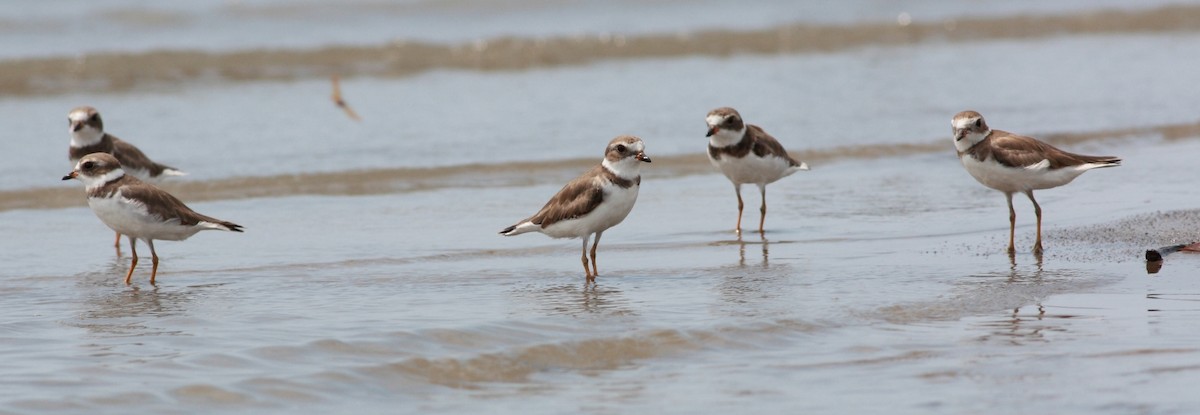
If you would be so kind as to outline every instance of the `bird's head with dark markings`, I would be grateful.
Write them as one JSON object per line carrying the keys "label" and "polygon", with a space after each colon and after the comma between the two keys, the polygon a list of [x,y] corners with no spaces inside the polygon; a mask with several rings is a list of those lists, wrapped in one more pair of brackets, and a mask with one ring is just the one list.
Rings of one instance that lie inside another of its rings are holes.
{"label": "bird's head with dark markings", "polygon": [[735,144],[741,140],[746,130],[745,124],[739,113],[735,109],[728,107],[723,107],[712,110],[708,113],[705,120],[708,128],[706,136],[710,138],[710,143],[717,147],[722,147]]}
{"label": "bird's head with dark markings", "polygon": [[72,109],[69,113],[68,118],[69,132],[72,136],[73,144],[88,145],[92,142],[99,140],[104,133],[103,124],[99,113],[95,108],[88,106],[83,106]]}
{"label": "bird's head with dark markings", "polygon": [[92,153],[81,158],[76,164],[73,170],[62,178],[62,180],[78,179],[84,183],[86,188],[90,189],[102,186],[110,181],[118,179],[124,176],[124,171],[119,161],[113,155],[106,153]]}
{"label": "bird's head with dark markings", "polygon": [[639,175],[641,162],[650,163],[650,157],[646,155],[643,141],[638,137],[627,135],[622,135],[611,140],[605,151],[605,157],[602,163],[605,167],[622,177],[633,178]]}
{"label": "bird's head with dark markings", "polygon": [[967,110],[959,113],[954,116],[952,120],[952,132],[957,150],[961,152],[967,150],[986,137],[991,131],[986,122],[981,114],[975,111]]}

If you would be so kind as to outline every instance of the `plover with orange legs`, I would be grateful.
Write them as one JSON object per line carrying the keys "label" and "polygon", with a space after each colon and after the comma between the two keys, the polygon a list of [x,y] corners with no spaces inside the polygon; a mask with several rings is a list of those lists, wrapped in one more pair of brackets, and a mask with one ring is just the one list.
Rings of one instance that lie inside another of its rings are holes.
{"label": "plover with orange legs", "polygon": [[741,221],[744,204],[740,191],[743,184],[756,184],[760,190],[761,200],[759,233],[763,233],[767,208],[765,192],[766,185],[802,170],[809,170],[808,165],[791,157],[778,141],[758,126],[745,124],[739,113],[733,108],[724,107],[712,110],[706,115],[709,160],[733,183],[738,201],[738,218],[735,230],[740,236],[741,230]]}
{"label": "plover with orange legs", "polygon": [[[623,221],[631,211],[637,199],[641,180],[640,171],[641,163],[648,163],[652,161],[644,152],[644,142],[635,136],[619,136],[609,142],[602,163],[568,183],[556,194],[534,215],[500,231],[500,235],[513,236],[529,232],[539,232],[554,238],[582,238],[582,261],[587,281],[592,282],[598,274],[596,259],[596,250],[603,232]],[[591,247],[591,266],[589,269],[588,240],[594,233],[595,237]]]}
{"label": "plover with orange legs", "polygon": [[958,156],[965,169],[981,184],[1004,193],[1010,213],[1010,238],[1007,252],[1014,255],[1015,221],[1016,217],[1012,202],[1013,195],[1019,192],[1025,194],[1033,204],[1037,220],[1037,235],[1033,250],[1037,254],[1043,253],[1042,238],[1042,211],[1033,194],[1034,190],[1049,189],[1067,184],[1090,169],[1120,166],[1121,159],[1110,156],[1091,156],[1069,153],[1036,139],[990,128],[980,113],[973,111],[962,111],[952,118],[952,131]]}
{"label": "plover with orange legs", "polygon": [[125,279],[126,284],[130,284],[132,274],[137,264],[136,241],[140,239],[148,245],[151,251],[153,264],[150,283],[154,285],[159,261],[153,242],[155,240],[185,240],[201,230],[220,230],[242,232],[242,226],[196,213],[170,194],[125,172],[120,162],[113,155],[106,153],[94,153],[82,157],[72,171],[63,180],[77,179],[84,182],[88,197],[88,204],[99,219],[116,232],[126,235],[129,241],[132,255],[132,262]]}
{"label": "plover with orange legs", "polygon": [[[187,174],[175,168],[152,161],[141,151],[133,145],[105,132],[102,119],[95,108],[88,106],[73,108],[68,115],[70,142],[68,157],[73,167],[83,157],[89,154],[100,152],[114,155],[126,172],[133,175],[146,182],[156,182],[165,177],[186,175]],[[121,233],[116,233],[114,244],[119,256]]]}

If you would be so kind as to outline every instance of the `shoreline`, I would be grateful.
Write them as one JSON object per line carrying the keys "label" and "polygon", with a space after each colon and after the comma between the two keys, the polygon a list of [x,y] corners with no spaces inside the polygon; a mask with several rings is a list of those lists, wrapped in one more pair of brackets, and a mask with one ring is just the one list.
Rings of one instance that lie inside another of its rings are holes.
{"label": "shoreline", "polygon": [[[476,163],[437,167],[414,168],[404,167],[350,170],[312,173],[232,177],[203,180],[182,180],[158,185],[193,202],[302,195],[363,195],[418,192],[448,187],[519,186],[554,183],[570,179],[596,162],[594,158],[575,158],[566,160],[520,161],[485,164]],[[791,152],[798,158],[817,165],[854,160],[868,160],[942,153],[954,164],[952,149],[945,138],[916,143],[884,144],[870,144]],[[1044,134],[1039,137],[1056,146],[1154,136],[1170,141],[1200,138],[1200,121],[1189,123],[1115,129],[1089,132]],[[85,206],[76,185],[0,190],[0,212],[22,209],[56,209]],[[649,175],[656,178],[668,178],[717,173],[703,154],[655,155],[655,168]]]}
{"label": "shoreline", "polygon": [[500,37],[455,44],[445,44],[397,40],[375,45],[355,46],[328,46],[309,49],[265,49],[216,52],[189,50],[159,50],[137,53],[93,53],[76,56],[0,60],[0,96],[54,95],[84,92],[120,92],[192,82],[242,82],[320,78],[338,74],[344,77],[405,77],[435,70],[503,71],[579,65],[608,60],[625,60],[695,56],[728,56],[742,54],[780,54],[825,53],[869,46],[892,46],[936,42],[967,42],[1043,38],[1071,35],[1189,32],[1200,31],[1200,5],[1178,5],[1145,10],[1116,10],[1035,16],[1020,14],[997,17],[950,19],[901,25],[891,21],[842,25],[787,24],[756,30],[704,30],[687,33],[622,36],[610,34],[542,37]]}

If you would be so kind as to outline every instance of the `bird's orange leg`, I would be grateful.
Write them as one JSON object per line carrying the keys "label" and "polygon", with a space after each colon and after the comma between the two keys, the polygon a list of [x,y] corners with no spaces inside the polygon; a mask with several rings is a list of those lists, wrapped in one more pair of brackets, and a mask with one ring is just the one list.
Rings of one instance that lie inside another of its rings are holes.
{"label": "bird's orange leg", "polygon": [[598,276],[598,268],[596,258],[596,254],[599,241],[602,234],[602,231],[597,233],[593,242],[591,249],[592,276],[593,279]]}
{"label": "bird's orange leg", "polygon": [[114,247],[116,251],[116,254],[118,258],[121,256],[120,245],[121,247],[121,234],[118,232],[116,232],[115,235]]}
{"label": "bird's orange leg", "polygon": [[1015,210],[1013,206],[1012,201],[1013,193],[1005,193],[1006,198],[1008,206],[1010,213],[1010,242],[1008,246],[1007,252],[1011,255],[1015,254],[1014,237],[1015,239]]}
{"label": "bird's orange leg", "polygon": [[153,240],[148,240],[147,242],[150,248],[152,255],[152,273],[150,281],[151,286],[155,284],[157,268],[159,263],[159,258],[158,258],[153,244]]}
{"label": "bird's orange leg", "polygon": [[588,241],[590,235],[586,235],[586,236],[582,238],[582,250],[581,259],[587,280],[592,281],[594,277],[588,263],[587,249]]}
{"label": "bird's orange leg", "polygon": [[761,195],[761,199],[762,203],[760,209],[761,216],[760,217],[760,224],[759,229],[760,235],[764,235],[764,230],[765,218],[767,211],[766,199],[765,194],[765,184],[759,186]]}
{"label": "bird's orange leg", "polygon": [[131,277],[138,262],[138,257],[136,251],[136,239],[131,236],[128,237],[130,244],[131,248],[132,262],[126,276],[125,281],[127,285],[131,284]]}
{"label": "bird's orange leg", "polygon": [[742,217],[744,205],[742,197],[740,193],[740,185],[735,185],[735,189],[738,200],[738,215],[737,224],[735,228],[735,232],[740,235],[741,231],[740,225]]}
{"label": "bird's orange leg", "polygon": [[1035,244],[1033,250],[1034,253],[1040,254],[1043,252],[1042,239],[1042,211],[1039,204],[1034,197],[1032,190],[1024,192],[1031,201],[1035,209],[1035,213],[1037,218],[1037,231]]}

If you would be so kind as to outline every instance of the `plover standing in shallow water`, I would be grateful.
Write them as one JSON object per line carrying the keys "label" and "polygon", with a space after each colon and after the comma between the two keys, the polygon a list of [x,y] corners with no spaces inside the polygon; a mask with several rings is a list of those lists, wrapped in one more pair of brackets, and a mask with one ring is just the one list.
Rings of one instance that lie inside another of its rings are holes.
{"label": "plover standing in shallow water", "polygon": [[1035,139],[989,128],[982,115],[974,111],[962,111],[952,118],[952,130],[958,157],[967,171],[980,183],[1005,194],[1010,214],[1010,239],[1007,252],[1014,255],[1015,213],[1012,202],[1013,193],[1022,192],[1032,201],[1037,219],[1037,235],[1033,251],[1040,254],[1043,250],[1042,243],[1042,211],[1033,194],[1034,190],[1049,189],[1067,184],[1086,171],[1097,168],[1120,166],[1121,159],[1109,156],[1089,156],[1070,153]]}
{"label": "plover standing in shallow water", "polygon": [[[127,172],[146,182],[156,182],[164,177],[185,175],[186,173],[172,167],[154,162],[136,147],[104,131],[102,120],[97,110],[89,105],[72,109],[68,114],[69,132],[71,137],[68,155],[72,167],[85,155],[99,152],[113,154]],[[120,255],[120,232],[115,237],[114,246]]]}
{"label": "plover standing in shallow water", "polygon": [[[540,232],[554,238],[582,238],[582,261],[588,281],[593,281],[598,274],[596,259],[596,249],[603,232],[623,221],[631,211],[638,195],[641,180],[640,173],[640,163],[652,161],[645,155],[643,140],[633,136],[619,136],[610,141],[601,164],[568,183],[534,215],[500,231],[500,235],[513,236],[529,232]],[[588,240],[594,233],[595,237],[591,249],[591,269],[588,265]]]}
{"label": "plover standing in shallow water", "polygon": [[743,184],[757,184],[762,199],[759,232],[763,233],[767,208],[765,194],[766,185],[799,171],[810,169],[806,163],[793,159],[778,141],[758,126],[745,124],[738,112],[732,108],[724,107],[711,110],[706,117],[709,138],[708,153],[709,160],[733,183],[738,200],[738,217],[735,231],[739,233],[744,204],[740,191]]}
{"label": "plover standing in shallow water", "polygon": [[84,182],[88,197],[88,204],[100,220],[116,232],[126,235],[129,241],[132,255],[132,262],[125,279],[126,284],[130,283],[132,274],[137,264],[136,241],[140,239],[146,242],[152,253],[152,272],[150,283],[154,285],[159,261],[153,244],[153,240],[184,240],[202,230],[221,230],[242,232],[242,226],[196,213],[170,194],[125,172],[120,162],[113,155],[105,153],[92,153],[81,158],[72,172],[65,176],[63,180],[77,179]]}

